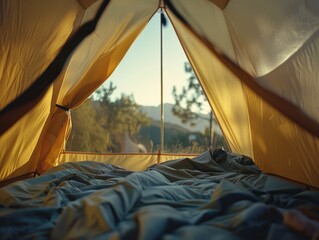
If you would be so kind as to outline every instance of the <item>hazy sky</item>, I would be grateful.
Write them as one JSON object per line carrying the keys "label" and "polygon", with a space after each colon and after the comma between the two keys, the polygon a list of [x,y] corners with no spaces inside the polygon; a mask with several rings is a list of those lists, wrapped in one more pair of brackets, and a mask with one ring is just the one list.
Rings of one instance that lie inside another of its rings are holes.
{"label": "hazy sky", "polygon": [[[123,91],[126,94],[133,94],[136,102],[141,105],[158,106],[160,103],[160,13],[156,13],[149,23],[140,35],[135,41],[119,65],[110,77],[105,84],[112,81],[117,88],[112,97],[119,97]],[[164,88],[164,103],[174,103],[172,95],[172,89],[175,84],[179,90],[186,85],[189,75],[184,70],[184,63],[188,61],[186,56],[181,46],[170,22],[168,22],[168,26],[163,29],[163,66]]]}

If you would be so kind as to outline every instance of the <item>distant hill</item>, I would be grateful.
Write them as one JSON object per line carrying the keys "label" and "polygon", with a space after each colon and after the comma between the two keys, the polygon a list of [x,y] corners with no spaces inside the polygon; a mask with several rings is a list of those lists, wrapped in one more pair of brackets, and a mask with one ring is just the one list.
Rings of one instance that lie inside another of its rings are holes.
{"label": "distant hill", "polygon": [[[177,131],[183,133],[190,133],[193,131],[191,130],[190,130],[182,126],[181,126],[178,124],[167,122],[164,123],[165,127],[166,128],[170,129],[174,129],[174,131]],[[155,127],[156,127],[160,128],[160,124],[161,124],[159,120],[152,119],[151,125]]]}
{"label": "distant hill", "polygon": [[[203,115],[205,114],[200,114],[201,118],[199,118],[195,121],[196,125],[192,126],[188,123],[186,124],[181,122],[180,118],[179,118],[172,113],[173,104],[166,103],[165,105],[164,103],[164,120],[165,124],[171,123],[179,126],[184,129],[188,129],[188,131],[193,132],[203,132],[207,126],[208,128],[209,126],[209,121],[204,119],[209,119],[209,114]],[[158,106],[140,106],[142,111],[146,113],[148,117],[149,117],[156,121],[160,121],[160,105]]]}

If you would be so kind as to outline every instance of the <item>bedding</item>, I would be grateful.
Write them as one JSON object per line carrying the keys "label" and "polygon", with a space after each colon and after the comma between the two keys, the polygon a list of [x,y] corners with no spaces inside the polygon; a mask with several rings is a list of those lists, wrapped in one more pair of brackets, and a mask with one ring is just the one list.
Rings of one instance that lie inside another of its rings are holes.
{"label": "bedding", "polygon": [[66,163],[52,169],[45,174],[34,178],[14,183],[0,189],[0,239],[228,239],[308,239],[283,223],[283,216],[286,211],[305,206],[319,206],[319,192],[308,190],[305,186],[274,176],[262,173],[249,157],[224,152],[222,149],[209,150],[193,159],[184,158],[154,165],[141,172],[129,171],[113,165],[94,162]]}

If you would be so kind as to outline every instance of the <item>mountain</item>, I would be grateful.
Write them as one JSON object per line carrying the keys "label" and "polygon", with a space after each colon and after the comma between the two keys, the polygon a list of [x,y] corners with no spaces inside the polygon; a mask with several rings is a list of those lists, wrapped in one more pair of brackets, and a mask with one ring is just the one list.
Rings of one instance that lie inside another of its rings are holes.
{"label": "mountain", "polygon": [[[209,114],[200,114],[200,117],[196,120],[194,121],[196,125],[192,126],[188,123],[183,123],[177,116],[172,113],[173,104],[165,103],[164,106],[164,120],[165,124],[169,123],[177,125],[192,132],[202,132],[207,128],[209,127]],[[148,117],[149,117],[156,121],[160,121],[160,105],[158,106],[139,106],[141,107],[141,111],[146,113]]]}
{"label": "mountain", "polygon": [[[208,142],[207,135],[205,138],[204,132],[206,127],[209,128],[209,114],[201,114],[199,118],[195,122],[195,126],[191,126],[189,123],[185,124],[176,116],[172,112],[173,104],[164,104],[164,136],[165,150],[169,152],[183,151],[186,149],[193,152],[202,151],[207,147]],[[141,111],[153,120],[150,125],[141,127],[138,139],[148,149],[157,149],[160,144],[160,106],[140,106]],[[213,145],[217,147],[221,146],[225,147],[226,145],[222,136],[221,131],[215,120],[213,122],[214,134]],[[197,146],[193,145],[195,139]],[[194,147],[194,149],[190,148]]]}

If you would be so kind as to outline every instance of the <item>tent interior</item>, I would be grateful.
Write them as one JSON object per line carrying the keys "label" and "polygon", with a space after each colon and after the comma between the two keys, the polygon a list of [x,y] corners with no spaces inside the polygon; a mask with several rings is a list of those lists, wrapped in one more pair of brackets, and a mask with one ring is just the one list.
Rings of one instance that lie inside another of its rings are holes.
{"label": "tent interior", "polygon": [[[13,239],[17,237],[32,238],[139,238],[144,239],[189,237],[196,239],[216,235],[223,239],[255,238],[262,239],[303,239],[319,237],[318,225],[319,187],[319,13],[319,2],[314,0],[267,0],[108,0],[65,0],[46,1],[0,0],[0,80],[1,84],[0,95],[0,179],[2,183],[0,190],[0,233],[4,238]],[[133,43],[154,16],[162,10],[172,25],[225,138],[227,150],[209,147],[201,153],[193,154],[183,152],[165,153],[162,141],[158,151],[143,153],[83,153],[65,151],[72,127],[72,110],[78,108],[111,76]],[[304,226],[314,226],[310,229],[304,230]]]}

